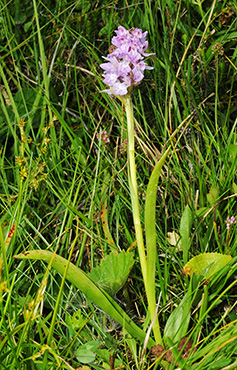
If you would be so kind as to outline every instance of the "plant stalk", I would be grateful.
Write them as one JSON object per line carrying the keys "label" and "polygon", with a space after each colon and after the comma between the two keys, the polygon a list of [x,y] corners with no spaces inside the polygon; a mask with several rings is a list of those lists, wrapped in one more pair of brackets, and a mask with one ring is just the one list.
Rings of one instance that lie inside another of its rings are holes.
{"label": "plant stalk", "polygon": [[127,146],[128,168],[128,176],[132,206],[133,219],[134,223],[137,243],[139,256],[145,287],[146,289],[147,264],[145,252],[143,235],[140,217],[140,210],[137,184],[136,171],[134,141],[134,123],[133,108],[132,99],[129,93],[124,99],[124,103],[127,119],[127,140],[128,138]]}
{"label": "plant stalk", "polygon": [[141,224],[138,191],[136,173],[135,155],[134,134],[134,125],[133,106],[131,96],[132,95],[128,94],[123,101],[127,117],[127,134],[128,142],[127,146],[128,168],[128,177],[131,197],[133,217],[138,249],[139,256],[145,289],[147,295],[148,305],[150,316],[151,321],[154,319],[153,326],[153,330],[155,338],[157,344],[161,344],[162,342],[159,323],[157,316],[154,318],[154,315],[156,315],[155,287],[155,284],[151,286],[155,289],[149,289],[149,281],[147,271],[147,261],[145,251],[143,233]]}

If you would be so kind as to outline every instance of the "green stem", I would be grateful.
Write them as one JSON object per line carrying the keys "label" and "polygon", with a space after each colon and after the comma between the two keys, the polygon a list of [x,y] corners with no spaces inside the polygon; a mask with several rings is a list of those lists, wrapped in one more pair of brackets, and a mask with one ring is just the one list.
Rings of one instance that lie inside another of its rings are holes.
{"label": "green stem", "polygon": [[156,196],[156,190],[161,169],[169,152],[170,148],[165,152],[156,165],[151,176],[147,190],[145,209],[145,220],[147,249],[147,259],[145,252],[144,241],[141,223],[136,172],[134,140],[134,123],[132,99],[129,92],[124,98],[120,97],[120,99],[124,104],[127,117],[127,132],[128,142],[127,146],[128,166],[128,176],[132,205],[132,210],[137,242],[138,250],[144,283],[147,296],[149,313],[150,313],[150,320],[153,320],[153,330],[155,338],[157,344],[161,344],[162,340],[158,318],[156,312],[155,266],[156,256],[156,241],[155,218]]}
{"label": "green stem", "polygon": [[[131,196],[133,217],[139,255],[143,278],[144,283],[147,296],[149,311],[150,315],[150,319],[153,320],[156,311],[155,292],[149,289],[149,282],[147,272],[147,261],[145,253],[144,241],[140,217],[140,210],[138,192],[136,173],[135,155],[134,134],[134,127],[133,106],[131,96],[132,95],[128,94],[123,101],[124,102],[127,118],[127,130],[128,142],[127,146],[128,166],[128,176]],[[155,337],[156,343],[162,343],[159,324],[158,320],[156,315],[153,325],[153,330]]]}
{"label": "green stem", "polygon": [[146,280],[147,273],[147,263],[145,253],[143,234],[142,229],[140,217],[140,211],[138,193],[137,187],[136,170],[135,160],[134,137],[134,125],[133,108],[132,99],[129,93],[123,100],[127,117],[127,135],[128,141],[127,145],[128,167],[128,178],[129,182],[132,205],[133,218],[134,222],[136,236],[139,256],[145,287],[146,289],[147,279]]}

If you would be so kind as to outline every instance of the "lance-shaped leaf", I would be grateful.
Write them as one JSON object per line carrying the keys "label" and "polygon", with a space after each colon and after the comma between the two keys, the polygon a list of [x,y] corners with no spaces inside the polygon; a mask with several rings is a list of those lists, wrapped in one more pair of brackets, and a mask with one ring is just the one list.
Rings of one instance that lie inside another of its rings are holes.
{"label": "lance-shaped leaf", "polygon": [[[31,251],[27,251],[13,257],[15,258],[24,259],[42,260],[50,264],[54,268],[62,275],[63,275],[67,265],[68,267],[66,278],[79,289],[91,300],[106,313],[110,316],[122,326],[126,329],[128,333],[134,337],[144,343],[146,333],[135,324],[130,318],[114,300],[102,289],[84,272],[79,268],[64,258],[58,255],[47,250],[33,250]],[[148,344],[149,349],[153,344],[154,346],[154,341],[150,337]]]}
{"label": "lance-shaped leaf", "polygon": [[[150,177],[148,185],[146,194],[145,211],[145,232],[146,236],[147,258],[147,271],[146,282],[147,296],[150,315],[152,321],[156,313],[156,294],[155,281],[156,259],[157,255],[156,236],[156,208],[157,190],[158,182],[162,167],[168,154],[170,150],[170,146],[156,164],[154,168]],[[154,320],[153,327],[155,338],[157,343],[161,344],[161,337],[157,315]]]}
{"label": "lance-shaped leaf", "polygon": [[189,287],[188,291],[183,298],[178,306],[174,310],[169,317],[166,323],[164,331],[164,341],[166,342],[168,338],[172,340],[174,343],[178,342],[186,335],[189,325],[190,318],[191,316],[190,312],[192,300],[192,284],[190,284]]}

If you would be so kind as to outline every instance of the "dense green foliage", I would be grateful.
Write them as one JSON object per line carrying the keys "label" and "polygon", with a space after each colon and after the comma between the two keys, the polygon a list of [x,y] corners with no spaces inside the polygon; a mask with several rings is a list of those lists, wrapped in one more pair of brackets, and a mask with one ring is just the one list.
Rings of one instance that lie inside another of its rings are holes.
{"label": "dense green foliage", "polygon": [[[0,246],[0,369],[112,369],[116,368],[135,369],[161,368],[161,360],[143,349],[143,344],[126,334],[120,326],[45,262],[17,260],[12,257],[27,250],[48,249],[68,259],[87,273],[112,251],[133,250],[135,262],[125,286],[113,297],[138,326],[147,332],[150,322],[136,245],[127,175],[126,140],[126,115],[120,102],[101,92],[104,88],[100,64],[107,53],[115,30],[120,24],[127,28],[138,27],[148,31],[149,51],[156,54],[148,59],[154,69],[145,73],[145,80],[132,91],[136,130],[135,142],[138,186],[143,227],[147,184],[155,164],[169,143],[171,151],[163,167],[158,185],[156,222],[158,257],[156,263],[156,282],[159,319],[162,332],[175,307],[182,307],[171,317],[178,320],[194,346],[186,360],[177,358],[178,344],[172,350],[180,366],[171,361],[167,368],[214,370],[237,368],[236,254],[237,248],[236,224],[226,227],[226,217],[236,216],[237,174],[237,107],[236,102],[237,40],[237,1],[185,1],[90,0],[0,1]],[[205,286],[197,276],[191,279],[182,273],[184,265],[193,257],[203,252],[219,252],[233,257],[229,265],[221,269]],[[100,135],[106,129],[110,142],[104,143]],[[185,307],[189,307],[190,322],[186,325]],[[163,343],[170,349],[174,343]]]}

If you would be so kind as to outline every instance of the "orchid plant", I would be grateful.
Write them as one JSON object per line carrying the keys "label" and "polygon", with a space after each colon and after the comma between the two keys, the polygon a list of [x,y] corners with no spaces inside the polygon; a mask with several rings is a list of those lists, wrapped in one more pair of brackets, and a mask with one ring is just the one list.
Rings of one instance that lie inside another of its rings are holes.
{"label": "orchid plant", "polygon": [[[155,165],[148,183],[146,195],[144,220],[145,236],[142,227],[136,174],[133,109],[132,96],[132,89],[143,80],[145,70],[150,70],[154,68],[147,65],[145,58],[155,54],[146,52],[148,46],[147,33],[136,27],[128,30],[121,26],[115,31],[116,35],[112,39],[112,44],[109,49],[109,54],[104,58],[106,62],[99,65],[104,71],[103,75],[104,81],[108,88],[101,91],[120,100],[125,109],[127,118],[127,143],[128,177],[137,245],[142,274],[147,298],[151,326],[154,334],[154,340],[150,337],[146,339],[146,333],[135,324],[105,289],[96,283],[92,275],[87,274],[70,262],[70,257],[74,248],[71,248],[70,255],[68,260],[47,250],[27,251],[15,256],[19,258],[44,260],[52,266],[59,272],[66,278],[74,284],[90,299],[104,311],[112,317],[134,338],[146,343],[149,348],[158,344],[163,344],[157,313],[157,294],[155,284],[155,276],[157,256],[156,235],[156,207],[157,187],[161,169],[172,148],[169,146]],[[180,307],[171,316],[167,323],[164,333],[167,338],[171,338],[171,347],[174,342],[178,342],[186,333],[189,323],[189,317],[186,321],[186,316],[191,307],[192,295],[191,287],[181,302]],[[211,262],[206,262],[206,258],[201,260],[202,268],[197,271],[201,274],[212,263],[212,274],[226,265],[231,257],[221,263],[213,254],[210,256]],[[182,217],[184,227],[180,231],[183,242],[183,253],[187,255],[190,242],[185,220],[190,218],[190,210],[187,206]],[[192,261],[183,272],[191,276],[193,265]],[[180,324],[184,318],[185,324],[177,337]],[[126,257],[121,252],[119,263]],[[103,133],[105,141],[109,140],[104,130]],[[128,266],[132,266],[131,259]],[[115,257],[111,257],[111,263]],[[125,283],[123,278],[121,284]],[[181,365],[183,360],[180,358]],[[77,239],[76,235],[75,244]]]}
{"label": "orchid plant", "polygon": [[155,167],[148,186],[145,211],[145,220],[147,251],[147,256],[145,253],[144,241],[140,216],[140,209],[137,186],[134,141],[134,120],[133,116],[132,91],[133,86],[141,82],[144,77],[144,71],[153,69],[153,67],[148,66],[144,60],[144,58],[155,54],[153,53],[146,53],[148,46],[147,35],[147,31],[143,33],[141,29],[134,28],[130,30],[126,30],[122,25],[115,31],[116,35],[112,39],[112,44],[110,48],[108,56],[103,58],[108,62],[100,65],[105,72],[103,73],[104,81],[110,88],[102,91],[115,96],[124,104],[127,117],[127,134],[128,178],[129,183],[135,229],[143,279],[147,296],[150,315],[151,319],[154,319],[153,326],[154,335],[157,343],[161,343],[161,337],[159,325],[156,313],[155,282],[156,241],[155,234],[155,204],[157,183],[160,170],[170,149],[168,149]]}

